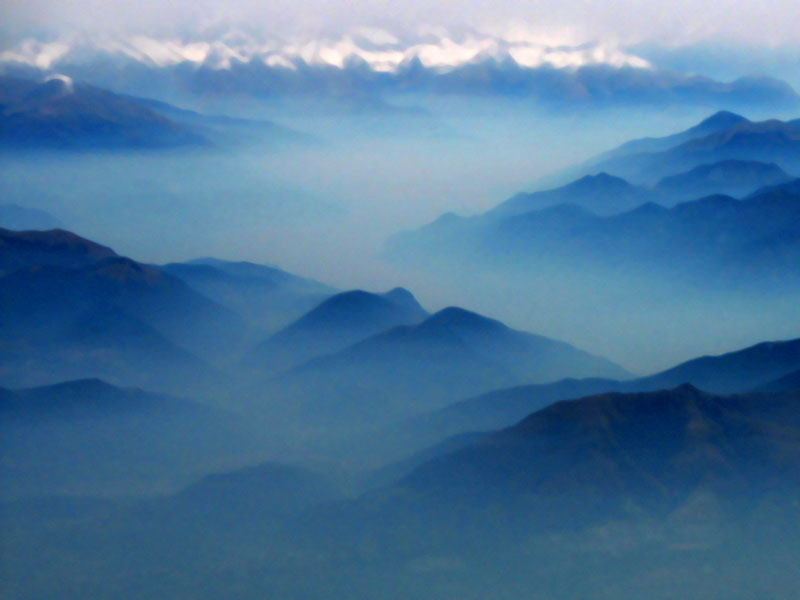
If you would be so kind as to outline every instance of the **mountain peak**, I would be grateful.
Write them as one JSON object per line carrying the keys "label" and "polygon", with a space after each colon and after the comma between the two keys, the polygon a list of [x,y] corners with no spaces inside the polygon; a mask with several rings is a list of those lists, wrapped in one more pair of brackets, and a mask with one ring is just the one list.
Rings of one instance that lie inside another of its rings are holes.
{"label": "mountain peak", "polygon": [[452,306],[443,309],[433,315],[424,322],[429,326],[438,326],[464,328],[472,330],[489,330],[506,329],[505,325],[498,321],[460,307]]}
{"label": "mountain peak", "polygon": [[385,298],[402,307],[413,311],[422,313],[424,310],[415,297],[410,291],[402,287],[396,287],[381,295]]}
{"label": "mountain peak", "polygon": [[71,393],[90,393],[94,394],[103,393],[111,393],[120,391],[120,388],[113,385],[99,378],[93,377],[66,381],[48,385],[29,388],[29,391],[34,392]]}
{"label": "mountain peak", "polygon": [[571,184],[576,186],[580,185],[619,185],[629,187],[632,185],[624,179],[610,174],[604,171],[602,171],[595,174],[586,175],[575,181]]}
{"label": "mountain peak", "polygon": [[728,127],[741,123],[750,122],[747,118],[729,111],[721,110],[700,122],[697,127],[707,129],[711,128],[716,129]]}

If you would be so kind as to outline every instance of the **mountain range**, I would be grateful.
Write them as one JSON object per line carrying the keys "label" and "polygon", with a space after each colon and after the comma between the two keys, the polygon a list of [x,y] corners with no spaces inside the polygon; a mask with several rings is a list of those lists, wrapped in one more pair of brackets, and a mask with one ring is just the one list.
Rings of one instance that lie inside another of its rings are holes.
{"label": "mountain range", "polygon": [[[395,235],[388,243],[388,255],[393,259],[437,266],[452,264],[534,268],[558,278],[572,272],[593,273],[624,286],[626,277],[645,277],[650,280],[682,279],[700,287],[762,285],[766,280],[781,287],[790,284],[798,255],[798,193],[796,181],[787,174],[795,166],[799,148],[796,122],[765,121],[757,124],[731,113],[720,113],[688,130],[666,138],[637,140],[610,152],[591,163],[591,169],[604,169],[599,174],[587,175],[563,187],[516,196],[481,215],[465,218],[449,213],[418,230]],[[640,171],[644,164],[661,178],[651,185],[632,184],[619,176]],[[727,195],[733,191],[740,199]]]}
{"label": "mountain range", "polygon": [[654,203],[669,206],[691,199],[714,195],[727,195],[737,197],[744,197],[768,187],[789,183],[795,180],[775,163],[764,163],[754,160],[723,160],[715,163],[699,165],[688,171],[665,177],[652,186],[641,186],[632,184],[622,178],[603,172],[592,175],[586,175],[562,187],[537,192],[517,194],[486,213],[488,217],[513,217],[563,204],[576,205],[602,217],[626,212],[646,203]]}
{"label": "mountain range", "polygon": [[[800,162],[800,120],[782,121],[775,119],[758,122],[732,118],[722,119],[711,116],[711,121],[719,127],[706,134],[709,128],[701,125],[666,141],[664,149],[643,152],[637,151],[630,152],[631,147],[614,150],[611,157],[601,157],[593,162],[592,169],[607,171],[635,182],[652,182],[671,174],[690,169],[696,166],[728,160],[752,160],[775,163],[786,170],[797,172]],[[672,146],[673,141],[681,142]]]}
{"label": "mountain range", "polygon": [[236,361],[241,351],[266,328],[280,326],[327,295],[333,288],[269,267],[254,264],[207,260],[183,266],[152,267],[118,255],[111,249],[64,230],[18,232],[0,229],[0,326],[4,339],[1,373],[4,385],[27,386],[88,377],[100,377],[116,383],[182,393],[203,391],[206,396],[226,379],[220,369]]}
{"label": "mountain range", "polygon": [[400,287],[383,294],[376,294],[360,290],[348,291],[329,297],[317,306],[259,344],[245,359],[246,368],[263,374],[285,370],[320,356],[333,353],[393,327],[418,323],[429,315],[418,303],[411,293]]}
{"label": "mountain range", "polygon": [[378,39],[353,32],[339,39],[311,39],[303,43],[258,40],[237,30],[219,38],[181,42],[137,35],[110,45],[105,40],[60,39],[58,56],[47,51],[52,46],[31,40],[0,54],[0,62],[8,72],[27,73],[55,72],[133,93],[138,89],[155,89],[167,93],[202,94],[211,90],[259,97],[322,97],[350,102],[362,98],[362,108],[379,105],[375,99],[394,94],[488,95],[527,100],[553,108],[623,105],[663,105],[750,106],[795,107],[799,97],[786,82],[769,77],[752,75],[727,82],[660,69],[642,58],[614,46],[594,44],[576,46],[548,44],[499,36],[469,36],[463,39],[427,34],[419,39],[402,41],[389,33],[381,33]]}
{"label": "mountain range", "polygon": [[51,150],[55,151],[108,150],[117,151],[180,148],[209,148],[222,144],[249,141],[267,142],[300,140],[302,136],[298,133],[270,122],[202,115],[196,112],[178,108],[163,102],[118,94],[62,75],[28,78],[0,75],[0,146],[7,150]]}
{"label": "mountain range", "polygon": [[487,432],[511,426],[525,416],[559,401],[608,392],[642,392],[668,389],[684,384],[690,384],[710,393],[727,394],[761,391],[768,392],[781,392],[799,389],[797,373],[800,368],[800,340],[789,340],[763,343],[720,355],[695,358],[653,375],[625,380],[595,378],[569,379],[541,384],[517,386],[492,391],[461,400],[437,410],[421,414],[383,429],[372,442],[377,447],[394,453],[399,448],[404,448],[406,453],[442,443],[449,439],[460,439],[475,432]]}
{"label": "mountain range", "polygon": [[[557,403],[530,415],[513,426],[478,438],[424,462],[398,483],[347,500],[325,490],[313,477],[273,464],[205,479],[175,495],[116,509],[97,508],[75,521],[50,509],[47,529],[10,530],[17,552],[10,559],[20,572],[48,563],[48,571],[63,574],[59,584],[68,597],[79,597],[75,571],[66,568],[77,555],[96,567],[86,578],[99,595],[113,594],[119,582],[132,582],[159,565],[164,573],[143,583],[153,593],[168,584],[177,597],[211,597],[234,580],[226,562],[250,559],[251,570],[236,575],[237,588],[247,595],[322,598],[348,590],[352,598],[371,598],[387,588],[420,598],[437,598],[449,591],[473,600],[496,591],[498,570],[515,582],[498,597],[568,598],[593,596],[599,598],[670,597],[659,592],[666,572],[670,590],[701,590],[710,597],[734,596],[754,576],[767,575],[779,598],[789,597],[793,579],[787,557],[797,548],[796,497],[800,483],[800,423],[797,416],[798,393],[716,396],[684,384],[674,389],[645,393],[596,395]],[[164,530],[191,544],[157,546],[157,532]],[[39,506],[18,504],[5,509],[22,520]],[[133,562],[110,541],[120,539],[140,558]],[[38,593],[53,589],[54,581],[36,580]],[[282,498],[295,498],[296,510],[287,510]],[[101,522],[109,535],[97,534]],[[102,575],[115,572],[114,583]]]}
{"label": "mountain range", "polygon": [[337,291],[329,285],[310,279],[294,275],[276,267],[241,261],[236,262],[210,258],[200,258],[181,263],[169,263],[158,268],[182,280],[195,290],[215,301],[234,310],[257,328],[259,335],[274,331],[297,318]]}
{"label": "mountain range", "polygon": [[246,392],[250,409],[260,411],[263,418],[274,426],[278,423],[293,430],[316,431],[319,435],[336,437],[366,430],[445,405],[451,398],[526,382],[555,380],[567,376],[591,376],[628,377],[628,372],[612,362],[577,349],[565,343],[512,329],[497,321],[457,307],[442,310],[413,325],[400,325],[374,335],[336,352],[316,358],[254,384]]}

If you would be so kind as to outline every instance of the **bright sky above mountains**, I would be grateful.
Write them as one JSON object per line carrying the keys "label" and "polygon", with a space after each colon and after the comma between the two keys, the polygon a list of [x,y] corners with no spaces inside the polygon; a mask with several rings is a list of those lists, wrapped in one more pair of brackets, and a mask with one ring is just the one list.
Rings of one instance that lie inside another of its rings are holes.
{"label": "bright sky above mountains", "polygon": [[4,37],[19,35],[26,31],[76,29],[109,32],[124,30],[160,34],[209,30],[221,24],[247,28],[269,33],[318,35],[342,32],[360,26],[380,27],[398,34],[417,31],[425,27],[467,28],[494,35],[535,35],[547,41],[573,44],[587,41],[606,40],[623,43],[655,42],[669,44],[686,44],[712,37],[770,46],[793,43],[796,38],[796,25],[800,20],[800,3],[793,0],[712,0],[701,2],[694,0],[605,0],[601,2],[582,0],[499,0],[489,3],[478,0],[354,0],[346,2],[327,0],[307,0],[291,3],[279,0],[174,0],[170,2],[150,0],[5,0],[2,9]]}

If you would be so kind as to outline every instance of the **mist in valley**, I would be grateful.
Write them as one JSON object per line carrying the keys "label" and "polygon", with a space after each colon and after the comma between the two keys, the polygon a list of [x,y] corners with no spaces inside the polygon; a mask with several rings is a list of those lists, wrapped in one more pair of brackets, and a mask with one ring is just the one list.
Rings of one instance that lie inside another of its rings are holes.
{"label": "mist in valley", "polygon": [[[120,253],[148,263],[164,263],[208,256],[273,264],[344,289],[358,288],[376,291],[402,285],[412,290],[431,310],[451,305],[465,306],[525,329],[565,339],[616,359],[642,374],[699,354],[727,351],[760,340],[765,330],[772,339],[791,337],[796,327],[789,304],[779,298],[771,311],[751,311],[760,292],[740,291],[729,294],[683,294],[679,281],[633,283],[633,289],[605,285],[603,276],[592,273],[549,276],[531,271],[509,276],[485,268],[448,266],[443,276],[387,259],[386,242],[393,235],[418,228],[449,212],[466,216],[479,214],[517,193],[556,186],[555,173],[631,138],[665,133],[684,128],[707,116],[707,108],[656,109],[624,108],[565,114],[532,109],[522,101],[404,96],[398,100],[415,110],[353,110],[343,113],[341,107],[312,105],[317,116],[264,102],[259,112],[232,104],[227,112],[268,120],[297,130],[297,138],[273,140],[270,131],[239,145],[222,145],[214,148],[130,152],[83,152],[5,155],[1,184],[6,202],[49,211],[71,230],[114,247]],[[651,316],[660,309],[670,312],[670,322]],[[727,307],[724,318],[713,320],[721,303]]]}
{"label": "mist in valley", "polygon": [[[800,492],[800,131],[792,39],[783,34],[792,11],[719,3],[684,11],[627,6],[627,16],[570,3],[541,12],[536,28],[501,20],[522,11],[508,2],[491,15],[468,2],[457,12],[438,3],[403,1],[330,13],[328,8],[173,3],[154,24],[148,4],[104,9],[108,23],[82,17],[74,6],[49,13],[38,3],[3,10],[17,29],[0,31],[0,595],[12,599],[74,598],[499,599],[793,599],[798,587]],[[768,12],[774,26],[769,40],[758,26]],[[746,32],[732,25],[737,14],[753,25]],[[426,23],[447,14],[448,29]]]}

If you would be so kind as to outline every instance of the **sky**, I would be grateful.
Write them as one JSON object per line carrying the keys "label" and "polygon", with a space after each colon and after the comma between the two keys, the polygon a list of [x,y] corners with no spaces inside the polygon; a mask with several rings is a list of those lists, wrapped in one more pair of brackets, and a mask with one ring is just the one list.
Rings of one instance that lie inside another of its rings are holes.
{"label": "sky", "polygon": [[794,0],[669,0],[558,0],[497,0],[491,3],[475,0],[350,0],[346,2],[327,0],[306,0],[291,3],[280,0],[239,0],[228,2],[207,0],[4,0],[2,11],[5,35],[39,29],[54,31],[74,29],[94,32],[135,31],[159,34],[210,30],[221,24],[252,28],[267,34],[320,35],[365,26],[380,27],[395,31],[417,31],[422,27],[443,27],[455,30],[467,28],[493,34],[538,35],[570,43],[594,40],[611,40],[626,44],[648,42],[667,44],[686,44],[713,37],[741,43],[769,46],[792,44],[796,39],[796,25],[800,20],[800,4]]}

